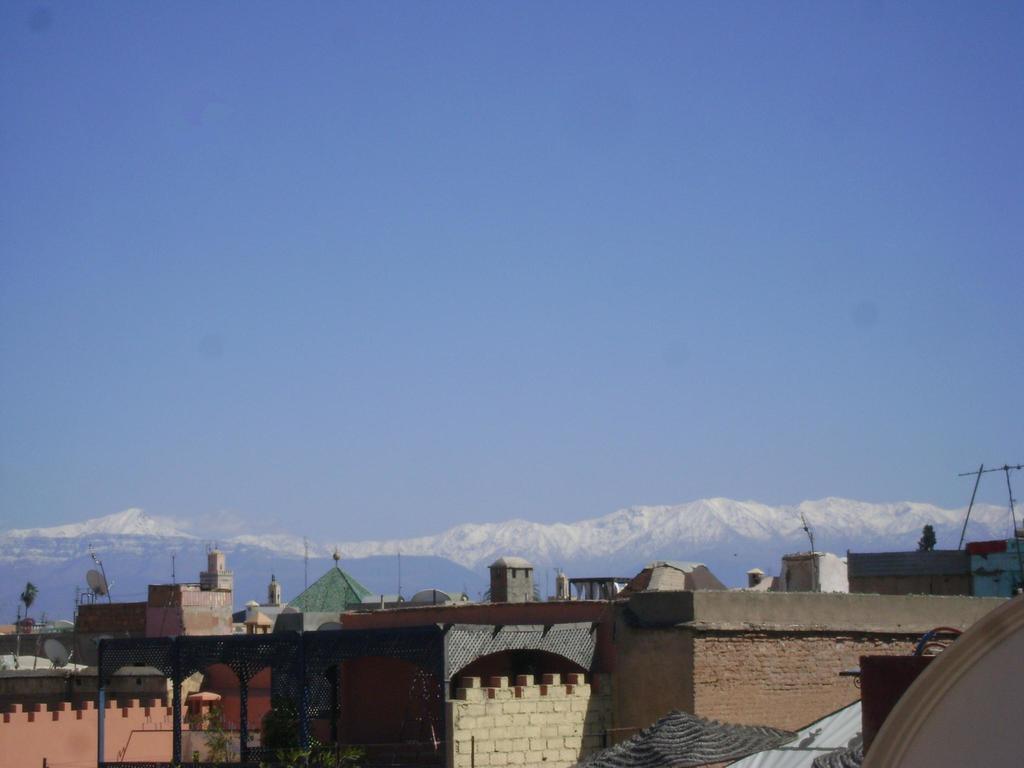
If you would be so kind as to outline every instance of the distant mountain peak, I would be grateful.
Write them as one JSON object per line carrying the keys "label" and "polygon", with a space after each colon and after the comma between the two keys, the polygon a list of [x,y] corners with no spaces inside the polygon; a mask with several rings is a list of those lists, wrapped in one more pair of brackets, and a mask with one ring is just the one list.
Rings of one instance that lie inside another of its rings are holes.
{"label": "distant mountain peak", "polygon": [[195,538],[178,528],[170,521],[150,516],[141,508],[130,508],[125,510],[77,523],[41,528],[8,530],[4,535],[13,538],[79,538],[98,535],[111,536],[141,536],[167,538]]}
{"label": "distant mountain peak", "polygon": [[[964,512],[918,502],[873,503],[835,497],[777,506],[718,497],[674,505],[635,505],[602,516],[568,523],[540,523],[518,518],[494,523],[463,523],[437,533],[413,538],[342,542],[320,540],[308,543],[310,557],[329,557],[336,545],[345,559],[395,555],[438,556],[471,569],[483,569],[497,557],[511,554],[524,556],[540,568],[583,562],[644,563],[655,558],[698,560],[726,552],[730,558],[775,556],[807,546],[802,516],[814,530],[816,548],[826,551],[912,549],[924,524],[934,525],[942,547],[954,546],[964,519]],[[0,560],[14,561],[20,558],[54,559],[59,557],[46,542],[64,542],[65,550],[76,541],[80,550],[94,537],[104,539],[106,548],[116,548],[118,539],[133,547],[145,539],[185,539],[200,540],[171,521],[149,516],[137,507],[83,522],[47,528],[13,530],[0,534]],[[307,543],[293,534],[247,534],[221,540],[226,550],[253,547],[282,557],[301,558],[306,552]],[[1008,533],[1004,508],[976,504],[967,538],[997,538]]]}
{"label": "distant mountain peak", "polygon": [[[337,545],[346,566],[376,573],[374,591],[391,591],[397,579],[397,552],[422,565],[418,588],[485,584],[486,566],[502,555],[523,556],[535,566],[536,583],[546,588],[555,566],[574,576],[616,573],[629,576],[653,560],[701,561],[727,585],[744,585],[746,571],[755,565],[772,574],[785,553],[806,550],[809,542],[802,526],[801,513],[813,529],[816,549],[833,553],[914,550],[924,524],[934,525],[940,549],[956,547],[964,521],[965,509],[944,509],[928,503],[910,502],[875,503],[832,497],[788,506],[722,498],[702,499],[675,505],[639,505],[618,509],[602,516],[571,522],[542,523],[521,519],[484,523],[463,523],[433,534],[412,538],[346,542],[318,536],[307,548],[319,571],[330,567],[329,557]],[[130,596],[131,585],[158,583],[171,577],[171,552],[176,552],[178,573],[196,573],[204,566],[210,529],[151,516],[136,507],[80,523],[0,532],[0,581],[14,585],[31,580],[43,593],[38,609],[68,613],[71,588],[92,565],[88,550],[93,546],[104,560],[121,600]],[[304,582],[306,543],[300,535],[250,532],[219,541],[236,576],[239,600],[261,594],[271,573],[291,573],[288,589],[294,594]],[[1007,508],[976,503],[967,532],[967,540],[997,539],[1010,535]],[[0,595],[0,619],[17,614],[13,592]]]}

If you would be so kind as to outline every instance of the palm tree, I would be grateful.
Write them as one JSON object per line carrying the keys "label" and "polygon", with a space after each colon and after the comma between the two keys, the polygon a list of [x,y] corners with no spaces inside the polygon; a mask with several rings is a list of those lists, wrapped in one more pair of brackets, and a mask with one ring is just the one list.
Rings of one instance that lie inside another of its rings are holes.
{"label": "palm tree", "polygon": [[34,602],[38,594],[38,589],[32,582],[27,582],[24,590],[20,596],[20,601],[26,606],[26,619],[28,616],[28,612],[31,606]]}

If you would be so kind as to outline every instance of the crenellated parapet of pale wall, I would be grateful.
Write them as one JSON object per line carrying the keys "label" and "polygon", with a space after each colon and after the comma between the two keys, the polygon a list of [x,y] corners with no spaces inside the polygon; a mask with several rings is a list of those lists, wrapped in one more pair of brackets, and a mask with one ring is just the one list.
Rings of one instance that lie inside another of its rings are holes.
{"label": "crenellated parapet of pale wall", "polygon": [[559,674],[544,674],[538,683],[532,675],[519,675],[511,686],[507,677],[490,677],[483,686],[479,677],[463,677],[453,699],[448,702],[449,768],[486,768],[508,766],[519,768],[564,768],[573,765],[604,746],[607,729],[611,727],[611,684],[608,675],[595,675],[591,685],[583,674],[567,674],[563,682]]}

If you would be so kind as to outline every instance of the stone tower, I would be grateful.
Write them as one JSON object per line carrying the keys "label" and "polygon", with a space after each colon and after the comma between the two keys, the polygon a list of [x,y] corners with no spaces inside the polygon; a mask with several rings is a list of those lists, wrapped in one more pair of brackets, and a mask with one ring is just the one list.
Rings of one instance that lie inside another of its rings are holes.
{"label": "stone tower", "polygon": [[535,600],[533,582],[533,566],[523,558],[519,557],[506,556],[498,559],[490,565],[490,602],[529,602]]}
{"label": "stone tower", "polygon": [[267,605],[272,606],[280,606],[282,598],[281,586],[279,582],[277,582],[275,576],[272,574],[271,580],[268,586],[267,595]]}
{"label": "stone tower", "polygon": [[213,549],[208,552],[208,565],[207,570],[200,573],[200,588],[204,591],[233,591],[233,572],[226,570],[226,559],[224,553],[217,549]]}

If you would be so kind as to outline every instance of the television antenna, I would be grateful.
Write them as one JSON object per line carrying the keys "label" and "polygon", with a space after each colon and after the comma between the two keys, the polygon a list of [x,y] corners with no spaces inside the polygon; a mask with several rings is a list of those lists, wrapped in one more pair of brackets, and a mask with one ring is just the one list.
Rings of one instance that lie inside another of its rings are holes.
{"label": "television antenna", "polygon": [[1009,507],[1012,527],[1012,537],[1014,541],[1021,577],[1024,578],[1024,556],[1021,551],[1021,541],[1015,513],[1015,504],[1010,477],[1010,471],[1024,469],[1024,465],[1020,464],[1014,465],[1005,464],[1000,467],[985,469],[983,463],[976,472],[958,473],[960,477],[976,475],[975,483],[962,532],[958,550],[962,546],[965,532],[974,501],[981,475],[994,472],[1003,472],[1005,476],[1008,494]]}
{"label": "television antenna", "polygon": [[1014,503],[1009,475],[1010,471],[1024,469],[1024,464],[1012,465],[1005,464],[1000,467],[986,469],[982,463],[977,470],[958,474],[958,477],[976,476],[975,482],[961,535],[960,542],[958,549],[962,547],[966,529],[975,499],[981,475],[996,472],[1004,472],[1006,477],[1010,506],[1010,510],[1013,521],[1013,536],[1016,537],[1017,531]]}
{"label": "television antenna", "polygon": [[810,551],[812,554],[815,550],[814,537],[813,530],[806,520],[803,510],[800,510],[799,512],[803,530],[809,538],[810,547]]}
{"label": "television antenna", "polygon": [[64,645],[54,638],[49,638],[44,643],[43,647],[45,655],[54,667],[59,668],[64,667],[70,659],[70,655]]}
{"label": "television antenna", "polygon": [[966,530],[974,503],[982,474],[985,473],[984,464],[982,463],[976,472],[959,473],[959,477],[975,475],[976,478],[961,533],[960,540],[958,546],[959,551],[962,547],[965,536]]}

